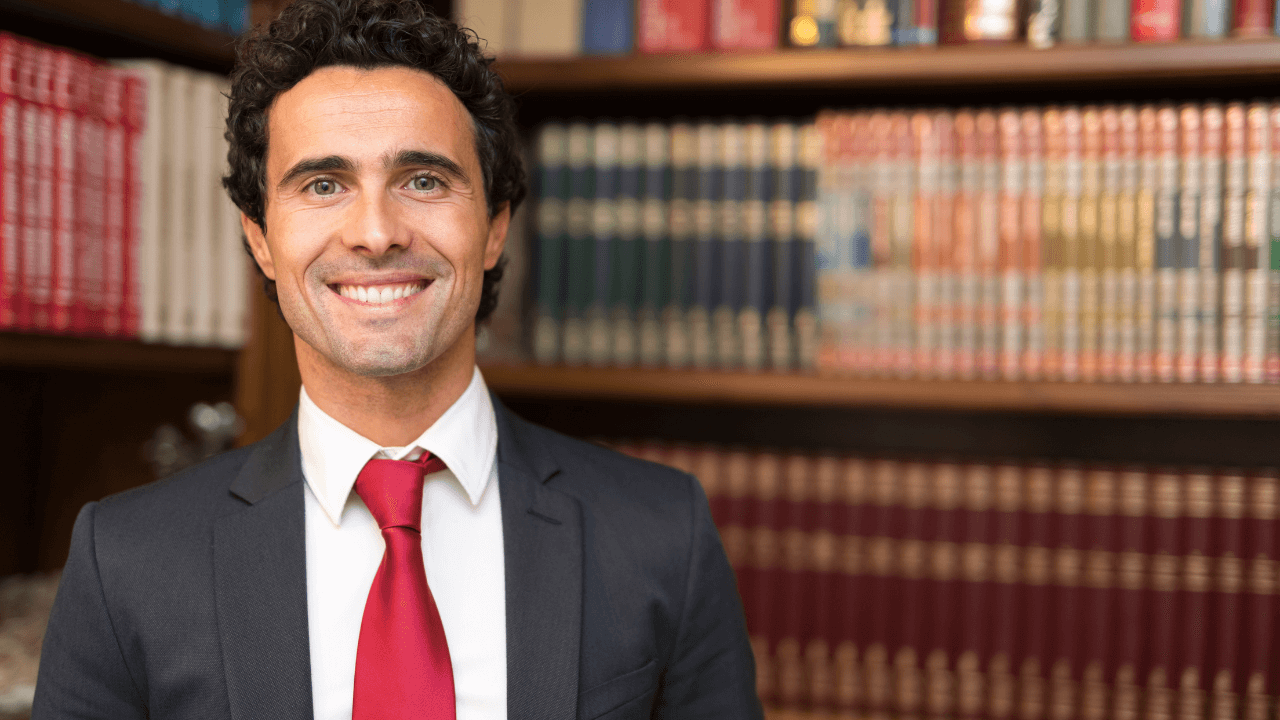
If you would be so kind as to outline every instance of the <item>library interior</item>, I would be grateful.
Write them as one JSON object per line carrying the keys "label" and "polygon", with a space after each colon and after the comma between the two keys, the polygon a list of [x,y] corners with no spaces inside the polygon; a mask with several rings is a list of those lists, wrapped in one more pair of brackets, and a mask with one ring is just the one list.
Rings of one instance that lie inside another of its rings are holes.
{"label": "library interior", "polygon": [[[756,688],[769,719],[938,718],[1264,720],[1280,703],[1280,507],[1280,4],[1258,0],[418,0],[475,32],[514,98],[531,193],[512,218],[498,308],[476,337],[484,383],[515,414],[563,433],[694,474],[701,483],[737,581],[756,663]],[[9,469],[0,485],[0,719],[29,717],[45,625],[80,507],[262,439],[293,414],[301,386],[293,339],[243,246],[239,211],[223,189],[228,79],[240,35],[275,18],[288,0],[0,0],[0,408],[0,449]]]}

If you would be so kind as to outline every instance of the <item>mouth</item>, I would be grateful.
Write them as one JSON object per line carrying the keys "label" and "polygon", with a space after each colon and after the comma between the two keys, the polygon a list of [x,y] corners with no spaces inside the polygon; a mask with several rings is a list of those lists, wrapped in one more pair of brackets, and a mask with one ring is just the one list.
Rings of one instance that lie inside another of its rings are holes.
{"label": "mouth", "polygon": [[415,295],[428,287],[432,282],[427,279],[419,279],[414,281],[389,284],[360,285],[354,284],[334,284],[329,286],[332,291],[346,299],[372,305],[379,305],[391,303]]}

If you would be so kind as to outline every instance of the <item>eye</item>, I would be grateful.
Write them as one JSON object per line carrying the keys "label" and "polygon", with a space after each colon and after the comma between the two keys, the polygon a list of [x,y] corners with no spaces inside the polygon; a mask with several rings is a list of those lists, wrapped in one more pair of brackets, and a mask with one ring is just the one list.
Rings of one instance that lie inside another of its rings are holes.
{"label": "eye", "polygon": [[312,192],[319,196],[330,196],[337,193],[339,186],[336,181],[326,178],[320,178],[312,182],[309,187]]}
{"label": "eye", "polygon": [[419,175],[412,178],[409,185],[413,190],[420,192],[432,192],[440,187],[440,181],[435,177],[431,175]]}

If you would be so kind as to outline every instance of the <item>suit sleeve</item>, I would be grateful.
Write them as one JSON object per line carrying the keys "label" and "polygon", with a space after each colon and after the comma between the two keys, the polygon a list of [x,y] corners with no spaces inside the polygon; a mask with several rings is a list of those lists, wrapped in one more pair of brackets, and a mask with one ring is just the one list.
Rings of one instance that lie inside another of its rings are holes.
{"label": "suit sleeve", "polygon": [[710,513],[707,499],[698,480],[690,478],[692,489],[692,532],[684,602],[674,650],[665,668],[653,716],[662,720],[681,720],[721,718],[756,720],[764,717],[755,687],[755,665],[735,578]]}
{"label": "suit sleeve", "polygon": [[99,574],[94,535],[94,520],[97,503],[89,503],[80,512],[74,527],[69,555],[56,596],[44,640],[31,720],[143,720],[147,715],[138,686],[128,669],[109,614]]}

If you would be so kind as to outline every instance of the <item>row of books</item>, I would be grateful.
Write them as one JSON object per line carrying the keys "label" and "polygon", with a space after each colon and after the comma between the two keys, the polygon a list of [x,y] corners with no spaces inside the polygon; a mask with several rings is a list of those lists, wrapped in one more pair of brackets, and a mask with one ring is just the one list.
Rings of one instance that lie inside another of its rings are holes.
{"label": "row of books", "polygon": [[223,136],[225,78],[152,61],[126,61],[113,66],[70,51],[0,33],[0,330],[142,338],[151,342],[239,347],[245,340],[248,271],[237,211],[220,186],[227,149]]}
{"label": "row of books", "polygon": [[944,44],[1026,42],[1038,48],[1062,42],[1154,42],[1181,38],[1268,37],[1280,33],[1276,0],[1030,0],[1027,6],[1008,0],[675,0],[463,0],[455,5],[455,18],[486,41],[488,51],[501,57],[689,52],[773,49],[778,47],[905,46]]}
{"label": "row of books", "polygon": [[157,9],[167,14],[176,16],[205,27],[236,35],[248,29],[249,25],[249,0],[129,0],[136,4]]}
{"label": "row of books", "polygon": [[705,123],[548,123],[540,128],[537,141],[536,222],[531,278],[536,308],[532,354],[538,362],[549,363],[792,369],[811,365],[815,349],[813,231],[820,138],[812,124],[788,122]]}
{"label": "row of books", "polygon": [[817,121],[825,153],[819,170],[818,311],[822,327],[818,365],[830,371],[883,376],[1088,381],[1276,382],[1280,374],[1280,255],[1271,252],[1280,237],[1280,104],[1227,103],[908,111],[825,112]]}
{"label": "row of books", "polygon": [[640,442],[619,445],[624,452],[689,471],[701,480],[738,579],[757,660],[761,698],[775,709],[812,711],[824,717],[1103,718],[1267,718],[1277,693],[1276,548],[1280,504],[1275,470],[1117,467],[1066,462],[968,462],[838,456]]}

